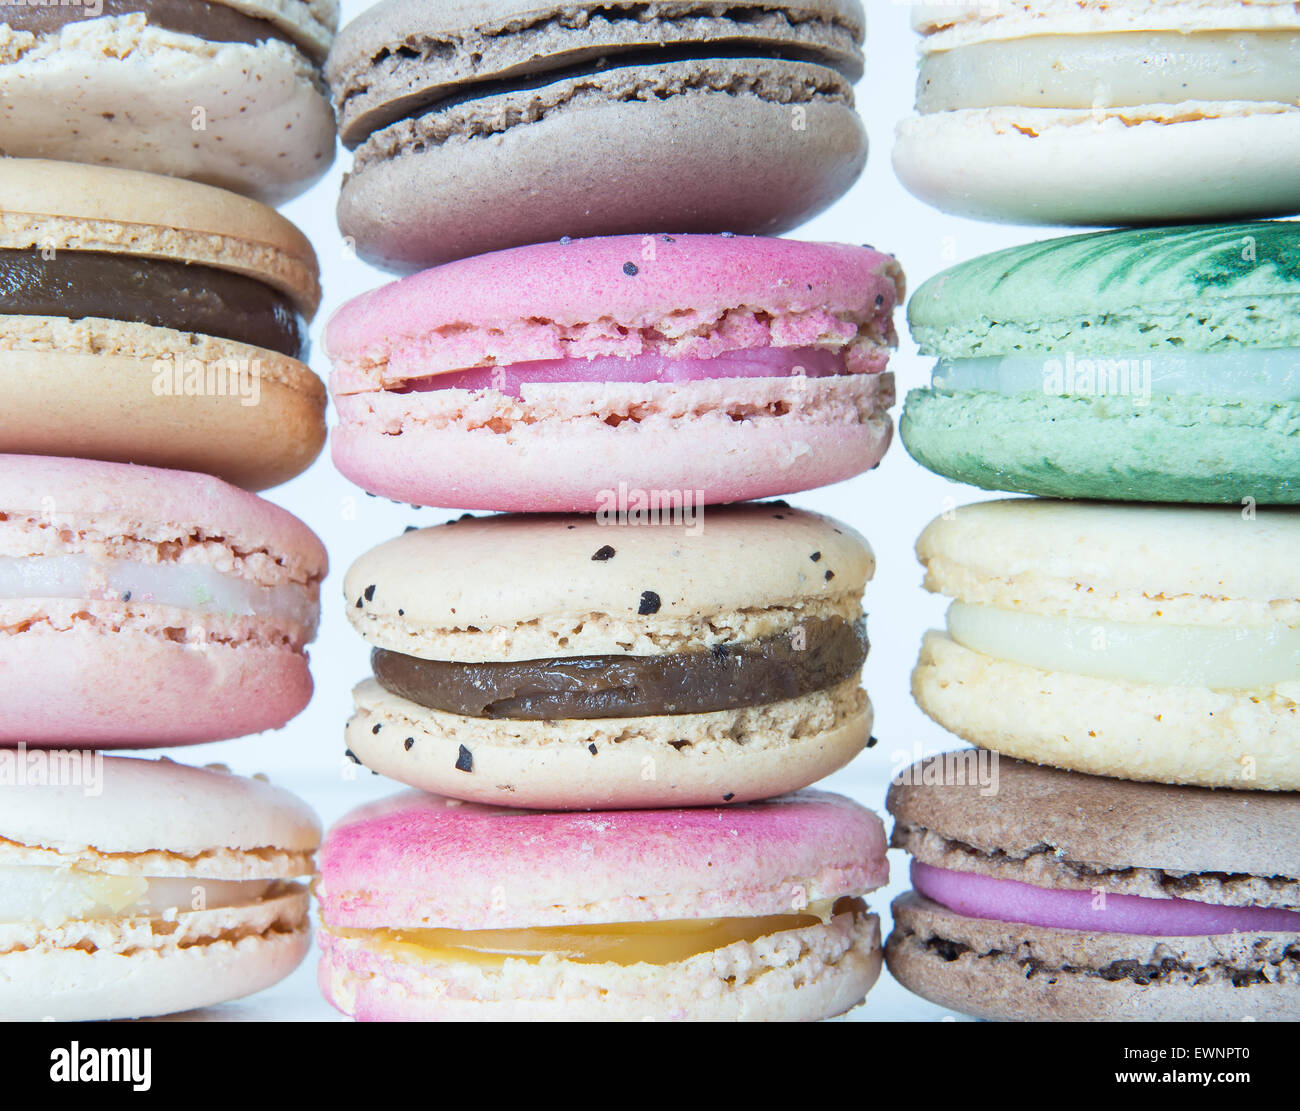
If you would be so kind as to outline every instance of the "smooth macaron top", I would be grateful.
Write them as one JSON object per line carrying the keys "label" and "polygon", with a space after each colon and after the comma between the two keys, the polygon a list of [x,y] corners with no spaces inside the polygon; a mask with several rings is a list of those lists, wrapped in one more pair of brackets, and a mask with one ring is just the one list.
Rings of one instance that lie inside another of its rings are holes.
{"label": "smooth macaron top", "polygon": [[456,261],[394,282],[346,303],[327,323],[325,346],[335,365],[334,389],[344,391],[478,367],[567,358],[633,357],[648,353],[703,358],[755,347],[847,346],[862,334],[883,346],[896,343],[892,314],[904,293],[904,278],[897,260],[867,247],[724,235],[651,235],[606,237],[532,245]]}
{"label": "smooth macaron top", "polygon": [[[543,619],[559,618],[576,626],[568,643],[555,643],[551,655],[584,654],[580,625],[602,618],[634,626],[701,623],[712,616],[781,606],[795,608],[824,599],[859,598],[876,565],[870,547],[860,535],[832,519],[776,503],[701,509],[694,525],[681,522],[642,525],[622,524],[596,516],[518,515],[472,518],[405,534],[374,549],[354,562],[344,581],[348,612],[361,634],[373,643],[402,652],[410,632],[528,628]],[[507,637],[497,658],[530,658],[531,639],[520,636],[518,657]]]}
{"label": "smooth macaron top", "polygon": [[220,540],[238,555],[263,553],[285,567],[293,579],[320,580],[328,569],[328,557],[320,540],[304,523],[280,507],[209,475],[122,464],[52,457],[0,455],[0,511],[11,519],[25,517],[73,529],[92,530],[104,537],[163,540],[192,536]]}
{"label": "smooth macaron top", "polygon": [[725,809],[682,809],[570,813],[521,811],[457,801],[413,791],[353,812],[330,830],[322,848],[317,892],[324,922],[331,928],[420,928],[481,929],[796,914],[812,901],[859,895],[883,885],[889,879],[884,832],[879,817],[847,799],[815,790]]}
{"label": "smooth macaron top", "polygon": [[1300,346],[1300,222],[1269,222],[1128,229],[1071,236],[1011,248],[965,262],[929,280],[913,295],[908,312],[911,329],[923,354],[960,358],[1071,351],[1119,354],[1229,350],[1249,346],[1280,348]]}
{"label": "smooth macaron top", "polygon": [[724,6],[688,0],[646,6],[610,4],[604,0],[552,3],[524,0],[453,0],[434,6],[415,0],[387,0],[370,8],[341,31],[326,64],[344,144],[355,147],[371,132],[452,95],[508,79],[520,82],[585,64],[619,65],[620,56],[635,57],[651,52],[669,62],[677,57],[665,49],[714,47],[730,55],[742,56],[748,50],[758,57],[793,48],[856,79],[862,75],[863,10],[857,0],[737,0]]}
{"label": "smooth macaron top", "polygon": [[98,857],[154,854],[195,859],[225,851],[241,854],[268,852],[299,854],[314,852],[320,840],[320,825],[313,811],[297,797],[262,780],[237,776],[222,768],[197,768],[160,760],[103,757],[87,752],[41,754],[64,771],[61,785],[6,780],[0,784],[0,862],[8,863],[28,849],[42,849],[73,857],[88,853]]}
{"label": "smooth macaron top", "polygon": [[917,552],[927,571],[925,587],[960,601],[1043,613],[1141,620],[1167,616],[1172,623],[1271,623],[1300,615],[1300,510],[1262,509],[1252,516],[1235,507],[1124,505],[1031,499],[1013,499],[967,505],[932,522],[918,539]]}
{"label": "smooth macaron top", "polygon": [[99,252],[176,261],[232,271],[259,280],[291,297],[299,311],[310,319],[320,303],[319,267],[311,243],[295,226],[270,207],[226,190],[173,177],[111,167],[35,159],[0,158],[0,209],[6,216],[0,231],[0,248]]}
{"label": "smooth macaron top", "polygon": [[914,766],[892,783],[885,806],[901,826],[923,829],[986,854],[1022,859],[1049,852],[1057,858],[1113,870],[1147,868],[1172,873],[1222,873],[1294,880],[1300,877],[1300,796],[1131,782],[1059,770],[1004,757],[997,761],[992,791],[937,756]]}

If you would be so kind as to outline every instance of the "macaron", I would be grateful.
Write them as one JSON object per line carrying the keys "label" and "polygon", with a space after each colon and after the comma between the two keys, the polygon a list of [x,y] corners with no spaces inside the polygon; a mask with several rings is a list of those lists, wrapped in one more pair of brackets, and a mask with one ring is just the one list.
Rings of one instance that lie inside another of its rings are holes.
{"label": "macaron", "polygon": [[908,306],[911,328],[922,353],[938,357],[931,387],[910,393],[900,427],[907,450],[925,467],[954,480],[990,489],[1056,497],[1135,501],[1300,503],[1300,222],[1261,222],[1107,232],[1050,240],[973,259],[923,284]]}
{"label": "macaron", "polygon": [[878,464],[892,438],[893,375],[887,372],[889,348],[896,344],[892,311],[903,296],[904,278],[895,259],[868,248],[759,238],[657,235],[616,237],[535,245],[451,263],[382,287],[343,306],[327,325],[325,343],[333,364],[332,391],[339,418],[331,446],[336,466],[365,490],[403,502],[465,509],[594,512],[616,500],[620,487],[711,504],[778,495],[843,481]]}
{"label": "macaron", "polygon": [[895,900],[886,958],[890,972],[904,987],[944,1007],[986,1019],[1033,1021],[1238,1021],[1300,1019],[1300,797],[1130,783],[996,759],[983,777],[970,774],[982,754],[966,751],[934,757],[905,771],[890,788],[887,805],[895,820],[891,845],[910,854],[912,890]]}
{"label": "macaron", "polygon": [[0,355],[0,452],[82,457],[206,472],[253,490],[282,483],[306,469],[324,446],[325,387],[306,365],[307,324],[320,302],[317,259],[304,234],[271,209],[230,192],[161,176],[104,167],[0,158],[0,313],[4,320],[4,343]]}
{"label": "macaron", "polygon": [[1300,157],[1300,111],[1294,79],[1300,47],[1300,12],[1290,0],[1132,0],[1013,0],[995,3],[916,4],[913,24],[923,35],[916,114],[899,125],[893,163],[904,186],[922,201],[961,216],[1026,224],[1113,225],[1288,215],[1300,212],[1300,181],[1293,170]]}
{"label": "macaron", "polygon": [[797,1021],[834,1017],[861,1003],[880,971],[879,923],[860,898],[889,879],[883,826],[876,815],[839,796],[814,791],[729,809],[614,811],[596,814],[539,813],[473,804],[412,791],[356,811],[326,834],[315,892],[319,901],[320,984],[327,1001],[344,1013],[363,1021]]}
{"label": "macaron", "polygon": [[829,518],[774,503],[712,510],[695,518],[533,515],[474,518],[408,533],[365,554],[349,570],[344,584],[349,619],[372,648],[373,675],[354,690],[356,712],[346,729],[352,757],[380,774],[439,794],[487,804],[553,809],[707,806],[765,798],[812,784],[851,761],[869,742],[873,711],[859,679],[868,648],[861,597],[875,560],[863,538]]}
{"label": "macaron", "polygon": [[863,74],[864,15],[859,0],[742,0],[719,4],[611,5],[603,0],[459,0],[433,5],[417,0],[385,0],[344,27],[325,64],[343,141],[355,154],[338,205],[339,226],[364,259],[396,270],[414,270],[464,257],[567,236],[601,236],[661,229],[779,235],[824,210],[855,183],[867,159],[866,133],[854,107],[853,85]]}
{"label": "macaron", "polygon": [[306,525],[277,507],[209,476],[71,459],[0,456],[0,687],[5,693],[0,746],[150,748],[224,739],[280,727],[305,707],[313,690],[304,647],[316,634],[320,582],[327,569],[325,549]]}
{"label": "macaron", "polygon": [[278,204],[301,192],[326,172],[334,158],[334,118],[319,71],[337,26],[338,0],[203,0],[90,0],[74,3],[47,2],[6,5],[0,24],[6,47],[0,66],[0,147],[6,155],[120,167],[193,179]]}
{"label": "macaron", "polygon": [[1300,514],[1293,510],[1243,511],[1225,508],[1103,505],[1025,499],[965,506],[931,523],[917,543],[929,590],[953,599],[945,630],[927,634],[911,684],[918,703],[928,715],[966,741],[1036,763],[1127,779],[1241,789],[1300,790],[1300,570]]}
{"label": "macaron", "polygon": [[313,812],[297,798],[260,780],[231,775],[227,770],[115,757],[83,751],[17,754],[0,753],[0,876],[0,1012],[7,1021],[126,1019],[177,1013],[243,997],[273,985],[299,966],[310,945],[308,889],[300,880],[311,875],[321,830]]}

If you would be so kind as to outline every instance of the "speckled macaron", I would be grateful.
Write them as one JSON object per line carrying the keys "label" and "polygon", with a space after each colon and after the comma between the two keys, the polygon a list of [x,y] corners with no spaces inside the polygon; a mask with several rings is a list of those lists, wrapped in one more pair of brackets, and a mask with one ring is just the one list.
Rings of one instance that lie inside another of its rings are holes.
{"label": "speckled macaron", "polygon": [[803,1021],[837,1016],[860,1003],[880,973],[879,923],[860,897],[888,882],[884,832],[879,817],[843,797],[814,791],[727,809],[613,811],[594,814],[537,813],[464,803],[412,791],[344,817],[325,837],[316,891],[320,907],[320,985],[328,1001],[348,1016],[371,1021]]}
{"label": "speckled macaron", "polygon": [[236,737],[282,726],[307,705],[312,689],[305,650],[317,628],[319,585],[327,569],[324,547],[304,523],[266,501],[204,475],[69,459],[0,455],[0,688],[5,692],[0,724],[0,746],[128,748],[162,747]]}
{"label": "speckled macaron", "polygon": [[929,589],[952,599],[945,630],[928,633],[911,684],[923,711],[965,740],[1029,761],[1101,775],[1168,783],[1261,790],[1300,791],[1300,576],[1295,557],[1300,548],[1300,510],[1113,505],[1023,499],[964,506],[931,523],[917,544]]}
{"label": "speckled macaron", "polygon": [[338,0],[94,0],[65,3],[9,3],[0,16],[0,149],[7,155],[119,167],[188,178],[279,204],[305,189],[328,170],[335,153],[334,119],[319,70],[337,27]]}
{"label": "speckled macaron", "polygon": [[0,312],[5,324],[0,351],[0,452],[90,458],[209,473],[254,491],[276,485],[306,470],[324,446],[326,390],[307,366],[307,325],[320,301],[318,264],[310,243],[296,227],[264,205],[227,191],[156,175],[97,166],[0,158]]}
{"label": "speckled macaron", "polygon": [[900,428],[907,449],[923,466],[952,479],[990,489],[1059,497],[1164,502],[1300,503],[1300,223],[1257,223],[1116,231],[1050,240],[974,259],[930,280],[912,297],[908,318],[922,353],[939,357],[931,387],[910,393]]}
{"label": "speckled macaron", "polygon": [[327,325],[325,343],[333,365],[331,385],[339,420],[332,439],[333,460],[345,475],[368,491],[408,503],[465,509],[594,512],[630,496],[676,496],[698,505],[787,494],[848,479],[878,464],[891,442],[894,378],[887,370],[895,307],[903,297],[904,279],[897,261],[870,248],[750,237],[653,235],[615,237],[534,245],[447,264],[378,289],[343,306]]}
{"label": "speckled macaron", "polygon": [[891,845],[912,855],[912,891],[895,900],[887,956],[889,971],[905,987],[943,1006],[986,1019],[1030,1021],[1243,1021],[1300,1019],[1300,797],[1134,783],[1055,770],[968,750],[932,758],[904,771],[890,788],[887,805],[895,820]]}
{"label": "speckled macaron", "polygon": [[1300,9],[1290,0],[1000,0],[913,5],[913,24],[924,34],[916,115],[900,123],[894,154],[896,172],[911,193],[943,210],[976,218],[1029,223],[1101,226],[1291,215],[1300,212],[1300,114],[1295,77],[1300,51]]}
{"label": "speckled macaron", "polygon": [[863,73],[864,14],[858,0],[736,0],[727,4],[612,5],[602,0],[460,0],[432,5],[419,0],[384,0],[342,29],[326,66],[344,144],[356,151],[339,203],[339,225],[364,259],[396,269],[411,270],[481,253],[569,236],[600,236],[660,229],[699,233],[780,234],[820,212],[853,186],[866,161],[866,135],[854,108],[853,84]]}
{"label": "speckled macaron", "polygon": [[473,518],[405,534],[360,557],[345,577],[346,612],[371,646],[374,677],[358,685],[346,743],[355,760],[396,780],[452,797],[518,807],[564,809],[718,805],[764,798],[814,783],[844,765],[868,744],[873,714],[859,678],[868,647],[861,598],[875,561],[863,538],[829,518],[771,503],[705,511],[689,518],[534,515]]}

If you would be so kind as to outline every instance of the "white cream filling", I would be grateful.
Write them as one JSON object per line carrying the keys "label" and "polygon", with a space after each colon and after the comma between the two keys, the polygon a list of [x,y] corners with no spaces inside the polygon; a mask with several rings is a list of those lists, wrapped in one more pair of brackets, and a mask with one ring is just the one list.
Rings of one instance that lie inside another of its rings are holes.
{"label": "white cream filling", "polygon": [[320,613],[314,589],[297,583],[270,587],[239,579],[204,566],[180,564],[148,564],[126,560],[100,559],[83,554],[0,558],[0,600],[46,598],[123,602],[169,606],[206,615],[273,618],[315,628]]}
{"label": "white cream filling", "polygon": [[32,866],[0,867],[0,923],[36,922],[48,926],[66,922],[167,915],[172,911],[193,911],[246,905],[262,898],[273,885],[274,880],[228,881],[182,877],[151,877],[112,875],[71,868]]}
{"label": "white cream filling", "polygon": [[940,360],[933,371],[933,388],[954,392],[998,393],[1009,396],[1034,394],[1056,397],[1121,397],[1142,403],[1154,397],[1197,397],[1215,401],[1276,403],[1300,401],[1300,349],[1294,348],[1233,350],[1219,353],[1162,351],[1128,355],[1077,355],[1070,353]]}
{"label": "white cream filling", "polygon": [[1282,30],[1250,32],[1126,32],[1079,35],[1048,35],[967,45],[925,56],[921,61],[916,108],[923,113],[1005,106],[1086,110],[1194,101],[1300,103],[1300,33]]}
{"label": "white cream filling", "polygon": [[948,612],[948,632],[954,641],[973,652],[1050,672],[1062,672],[1145,684],[1205,687],[1218,690],[1261,690],[1300,680],[1300,628],[1281,625],[1247,628],[1230,628],[1102,621],[1090,618],[1048,616],[956,602]]}

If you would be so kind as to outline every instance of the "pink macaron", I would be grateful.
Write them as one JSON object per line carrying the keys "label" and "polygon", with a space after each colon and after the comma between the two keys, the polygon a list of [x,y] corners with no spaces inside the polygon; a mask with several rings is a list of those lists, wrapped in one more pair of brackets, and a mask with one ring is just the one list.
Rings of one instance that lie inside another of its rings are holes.
{"label": "pink macaron", "polygon": [[325,330],[339,424],[333,436],[333,460],[345,475],[370,492],[413,504],[510,511],[621,511],[637,499],[676,498],[698,504],[716,504],[797,492],[847,479],[878,465],[892,438],[893,377],[886,369],[895,334],[892,316],[905,291],[898,261],[871,248],[723,235],[646,235],[551,242],[460,260],[393,283],[343,305]]}
{"label": "pink macaron", "polygon": [[809,790],[775,800],[722,809],[565,813],[510,810],[412,792],[357,810],[329,831],[320,857],[320,987],[334,1007],[360,1020],[810,1020],[838,1015],[860,1003],[878,976],[881,958],[878,921],[860,898],[889,879],[883,825],[874,814],[839,796]]}
{"label": "pink macaron", "polygon": [[308,527],[278,507],[210,476],[128,465],[46,457],[0,456],[0,686],[6,701],[0,720],[0,745],[47,747],[147,748],[212,741],[280,727],[305,707],[313,690],[304,648],[316,632],[320,581],[328,568],[324,548]]}

